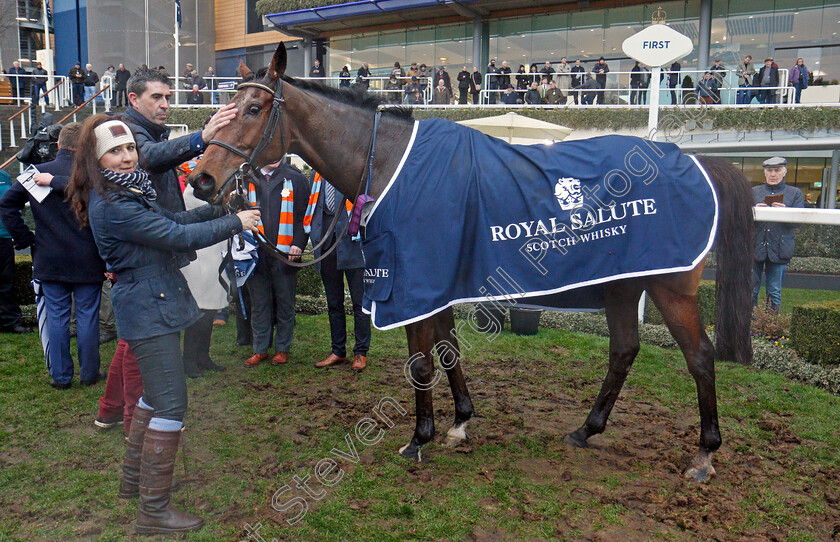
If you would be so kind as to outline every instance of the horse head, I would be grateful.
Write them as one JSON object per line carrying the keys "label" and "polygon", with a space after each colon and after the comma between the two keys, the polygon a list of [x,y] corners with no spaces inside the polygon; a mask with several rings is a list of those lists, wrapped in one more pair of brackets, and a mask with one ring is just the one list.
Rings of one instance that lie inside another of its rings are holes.
{"label": "horse head", "polygon": [[240,75],[245,79],[231,101],[237,104],[237,115],[228,125],[218,131],[215,138],[207,147],[198,165],[187,180],[193,186],[196,196],[213,204],[222,204],[228,201],[234,186],[231,181],[238,174],[248,173],[248,169],[258,169],[280,158],[286,153],[289,139],[285,131],[287,127],[282,120],[284,104],[282,98],[283,79],[287,64],[287,53],[282,41],[278,46],[264,76],[257,79],[249,68],[240,60],[239,67]]}

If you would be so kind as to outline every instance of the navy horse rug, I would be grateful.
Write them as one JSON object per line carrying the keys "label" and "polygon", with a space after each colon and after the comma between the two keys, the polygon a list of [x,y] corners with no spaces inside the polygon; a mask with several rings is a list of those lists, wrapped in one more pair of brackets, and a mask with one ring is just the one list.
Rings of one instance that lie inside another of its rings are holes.
{"label": "navy horse rug", "polygon": [[553,307],[603,308],[600,284],[618,279],[692,270],[712,247],[718,216],[718,200],[711,181],[695,157],[685,155],[674,145],[625,136],[610,136],[547,145],[515,146],[443,119],[416,121],[412,137],[397,169],[386,188],[364,218],[365,292],[364,308],[378,329],[389,329],[423,319],[458,302],[507,301]]}

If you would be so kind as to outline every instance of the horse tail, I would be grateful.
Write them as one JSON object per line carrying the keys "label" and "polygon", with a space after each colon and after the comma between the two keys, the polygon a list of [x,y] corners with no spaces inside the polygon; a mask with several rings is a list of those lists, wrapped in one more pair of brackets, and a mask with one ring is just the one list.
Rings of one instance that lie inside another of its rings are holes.
{"label": "horse tail", "polygon": [[715,186],[719,201],[719,218],[715,243],[717,252],[716,289],[716,358],[744,364],[750,363],[752,359],[750,320],[752,308],[753,240],[753,198],[749,183],[743,173],[721,158],[703,156],[698,158]]}

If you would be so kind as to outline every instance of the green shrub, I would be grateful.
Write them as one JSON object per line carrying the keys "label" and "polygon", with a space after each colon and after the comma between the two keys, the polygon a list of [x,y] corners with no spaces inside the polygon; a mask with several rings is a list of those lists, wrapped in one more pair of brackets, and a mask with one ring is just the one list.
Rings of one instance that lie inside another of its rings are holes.
{"label": "green shrub", "polygon": [[32,277],[32,261],[30,256],[17,256],[15,260],[15,283],[14,290],[20,305],[29,305],[35,303],[35,299],[34,292],[31,285]]}
{"label": "green shrub", "polygon": [[793,308],[791,328],[791,336],[792,344],[799,355],[813,363],[824,365],[840,365],[840,300],[806,304]]}
{"label": "green shrub", "polygon": [[802,257],[819,257],[840,259],[840,226],[836,225],[810,224],[806,224],[799,227],[794,234],[795,246],[794,256]]}
{"label": "green shrub", "polygon": [[[697,291],[698,303],[702,320],[705,325],[714,325],[716,321],[715,316],[715,281],[704,281],[700,283]],[[645,322],[656,325],[664,324],[664,320],[661,314],[652,301],[647,295],[645,310]]]}
{"label": "green shrub", "polygon": [[313,265],[301,269],[298,273],[297,279],[296,296],[304,295],[316,298],[324,296],[324,292],[323,285],[320,274],[315,270],[315,266]]}
{"label": "green shrub", "polygon": [[774,341],[782,340],[790,334],[791,318],[779,312],[770,310],[769,306],[764,305],[760,305],[753,308],[751,323],[751,333],[754,338],[762,338]]}

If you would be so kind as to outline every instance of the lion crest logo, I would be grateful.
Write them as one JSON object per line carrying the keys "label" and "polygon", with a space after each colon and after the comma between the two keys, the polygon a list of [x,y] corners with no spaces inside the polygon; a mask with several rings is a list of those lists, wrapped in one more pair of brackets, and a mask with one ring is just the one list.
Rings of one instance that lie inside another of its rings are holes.
{"label": "lion crest logo", "polygon": [[561,178],[556,182],[554,193],[560,205],[562,210],[571,210],[579,208],[583,206],[583,198],[579,179],[571,178]]}

